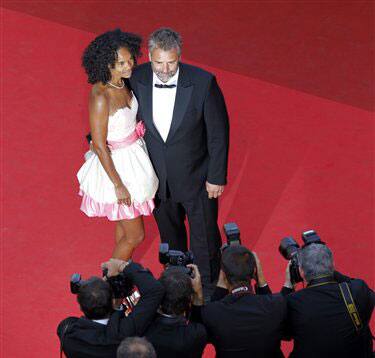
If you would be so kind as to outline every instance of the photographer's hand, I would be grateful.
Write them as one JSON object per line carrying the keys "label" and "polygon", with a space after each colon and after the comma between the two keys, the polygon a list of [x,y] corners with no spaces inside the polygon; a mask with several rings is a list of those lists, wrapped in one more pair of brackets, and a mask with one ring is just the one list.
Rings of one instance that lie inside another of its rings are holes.
{"label": "photographer's hand", "polygon": [[290,271],[290,267],[291,261],[289,261],[287,265],[285,276],[285,280],[284,287],[291,288],[289,289],[294,289],[294,286],[291,280]]}
{"label": "photographer's hand", "polygon": [[251,252],[253,253],[256,263],[256,279],[258,287],[263,287],[267,285],[267,281],[265,279],[260,261],[257,255],[254,251]]}
{"label": "photographer's hand", "polygon": [[112,301],[112,306],[114,310],[122,310],[122,306],[123,298],[113,298]]}
{"label": "photographer's hand", "polygon": [[191,279],[192,284],[194,293],[193,296],[193,304],[196,306],[200,306],[204,304],[204,301],[203,292],[200,273],[198,268],[197,265],[191,264],[190,264],[186,266],[192,269],[193,276]]}
{"label": "photographer's hand", "polygon": [[220,269],[218,280],[216,286],[224,289],[229,290],[229,288],[225,279],[225,275],[223,271],[221,270]]}
{"label": "photographer's hand", "polygon": [[112,258],[110,260],[101,264],[101,266],[102,270],[107,269],[107,277],[115,276],[117,275],[124,270],[124,268],[130,263],[127,261],[122,260],[118,259]]}

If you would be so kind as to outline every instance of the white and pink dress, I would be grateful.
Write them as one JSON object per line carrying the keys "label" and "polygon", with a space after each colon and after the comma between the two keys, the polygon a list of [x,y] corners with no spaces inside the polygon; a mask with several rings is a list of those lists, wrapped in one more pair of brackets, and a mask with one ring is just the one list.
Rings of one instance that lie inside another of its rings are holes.
{"label": "white and pink dress", "polygon": [[143,137],[145,128],[142,122],[136,122],[136,116],[138,108],[138,102],[133,94],[131,108],[125,107],[118,110],[113,114],[109,116],[107,142],[111,152],[111,156],[116,169],[123,183],[130,193],[132,202],[130,206],[117,203],[114,186],[101,164],[98,156],[92,153],[77,173],[80,189],[79,193],[82,197],[81,210],[90,217],[106,217],[112,221],[135,218],[141,215],[151,215],[154,208],[153,199],[157,190],[159,182],[151,163]]}

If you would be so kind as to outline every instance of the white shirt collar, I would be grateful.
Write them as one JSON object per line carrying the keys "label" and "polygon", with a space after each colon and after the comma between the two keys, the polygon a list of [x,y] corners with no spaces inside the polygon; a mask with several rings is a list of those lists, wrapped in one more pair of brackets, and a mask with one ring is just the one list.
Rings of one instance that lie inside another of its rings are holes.
{"label": "white shirt collar", "polygon": [[107,325],[109,320],[109,318],[104,318],[106,319],[92,320],[93,321],[100,324]]}
{"label": "white shirt collar", "polygon": [[178,67],[177,71],[173,77],[172,77],[165,83],[160,80],[154,72],[153,73],[153,84],[160,84],[171,85],[173,84],[177,86],[178,79],[179,73],[179,69]]}

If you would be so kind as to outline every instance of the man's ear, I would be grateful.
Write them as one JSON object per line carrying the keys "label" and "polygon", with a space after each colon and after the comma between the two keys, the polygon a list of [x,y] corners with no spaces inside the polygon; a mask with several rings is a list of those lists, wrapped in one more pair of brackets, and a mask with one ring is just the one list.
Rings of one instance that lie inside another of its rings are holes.
{"label": "man's ear", "polygon": [[151,52],[148,52],[149,59],[150,63],[152,61],[151,56]]}

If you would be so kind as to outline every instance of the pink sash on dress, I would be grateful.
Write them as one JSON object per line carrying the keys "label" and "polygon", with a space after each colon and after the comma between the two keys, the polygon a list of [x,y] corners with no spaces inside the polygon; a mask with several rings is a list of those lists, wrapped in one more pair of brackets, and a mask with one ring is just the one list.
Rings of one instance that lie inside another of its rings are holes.
{"label": "pink sash on dress", "polygon": [[117,141],[108,141],[108,146],[110,150],[114,150],[126,147],[132,144],[138,140],[140,138],[144,136],[145,132],[145,126],[143,121],[139,121],[141,122],[138,122],[134,131],[128,136],[121,140]]}

